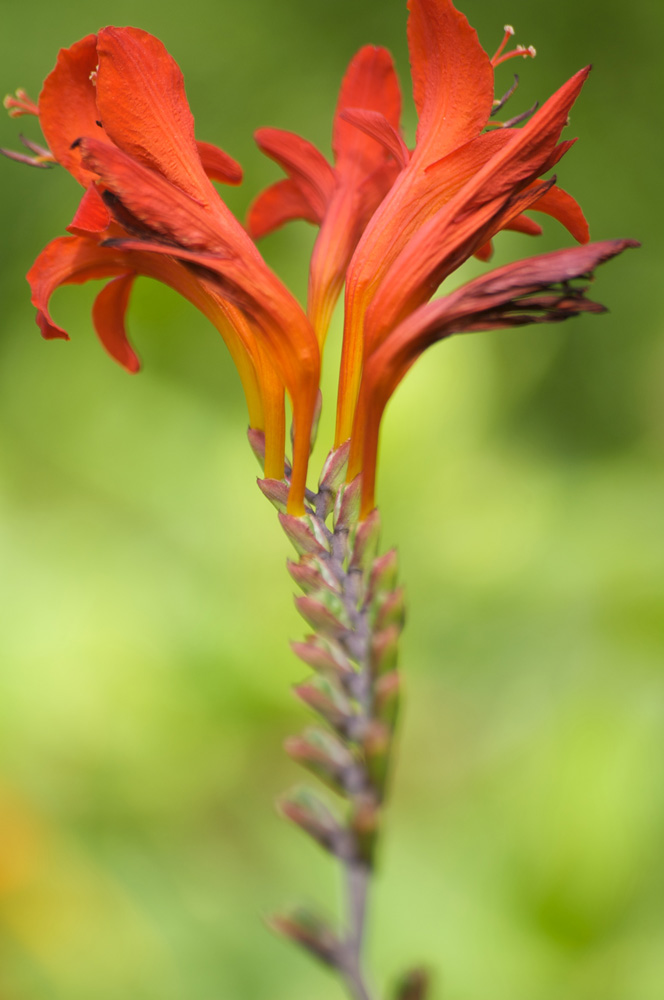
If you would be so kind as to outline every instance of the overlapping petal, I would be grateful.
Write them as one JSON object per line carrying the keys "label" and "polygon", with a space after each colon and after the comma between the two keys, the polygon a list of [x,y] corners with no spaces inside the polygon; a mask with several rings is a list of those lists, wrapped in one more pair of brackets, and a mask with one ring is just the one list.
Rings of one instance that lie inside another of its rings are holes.
{"label": "overlapping petal", "polygon": [[430,163],[452,151],[478,135],[486,124],[492,109],[494,90],[492,65],[464,15],[456,9],[450,0],[409,0],[408,36],[414,97],[419,119],[415,153],[416,165],[420,162]]}
{"label": "overlapping petal", "polygon": [[589,278],[596,267],[638,243],[632,240],[609,240],[553,252],[504,266],[470,282],[451,294],[423,305],[409,315],[389,335],[366,362],[359,405],[355,417],[349,463],[349,478],[362,471],[363,481],[362,512],[366,516],[374,506],[375,474],[380,422],[386,405],[399,383],[421,354],[434,343],[460,332],[472,332],[533,323],[562,321],[584,312],[603,312],[603,306],[585,298],[586,288],[573,288],[570,283],[579,278]]}
{"label": "overlapping petal", "polygon": [[334,119],[333,136],[334,167],[307,141],[291,133],[275,129],[261,129],[255,134],[259,147],[286,170],[288,178],[269,187],[252,204],[248,217],[248,230],[257,238],[294,219],[305,219],[321,226],[311,259],[309,276],[308,313],[322,347],[325,340],[332,313],[344,282],[346,269],[366,224],[398,174],[405,156],[400,131],[401,94],[391,57],[385,49],[366,45],[353,58],[343,79]]}
{"label": "overlapping petal", "polygon": [[[30,162],[56,159],[86,188],[66,237],[51,242],[28,275],[44,337],[67,337],[48,312],[49,297],[58,285],[110,277],[93,306],[93,323],[105,349],[130,372],[140,365],[127,336],[125,314],[136,275],[147,275],[169,284],[198,307],[222,333],[243,381],[255,443],[264,440],[265,476],[280,479],[285,471],[285,392],[292,402],[294,435],[289,513],[303,513],[310,440],[317,403],[321,351],[337,298],[346,282],[344,337],[337,412],[336,445],[351,437],[349,477],[363,472],[363,516],[372,508],[379,423],[388,399],[416,358],[432,343],[456,332],[557,320],[600,308],[568,283],[634,243],[627,240],[588,245],[588,226],[578,203],[546,175],[574,143],[559,137],[589,69],[576,73],[522,127],[527,114],[485,131],[493,105],[493,68],[508,55],[490,60],[465,18],[449,0],[409,0],[408,36],[415,102],[419,118],[415,150],[408,150],[400,131],[401,94],[389,52],[367,45],[352,59],[341,86],[333,123],[333,165],[307,140],[279,129],[259,129],[256,142],[288,175],[262,192],[250,209],[247,232],[224,204],[211,181],[237,185],[242,178],[241,166],[220,148],[197,140],[180,69],[160,41],[140,29],[108,27],[62,51],[40,94],[38,112],[49,147]],[[494,236],[504,228],[535,236],[542,230],[529,212],[552,215],[584,246],[502,268],[441,299],[427,302],[444,279],[471,255],[488,260]],[[295,218],[320,226],[310,264],[307,315],[263,260],[251,237],[262,236]]]}
{"label": "overlapping petal", "polygon": [[[433,294],[443,278],[471,254],[484,251],[492,236],[529,206],[528,198],[517,194],[532,184],[569,148],[569,144],[556,145],[570,109],[589,72],[586,67],[564,84],[523,128],[516,130],[496,130],[476,137],[439,160],[419,170],[415,154],[372,219],[350,263],[347,279],[344,343],[338,403],[336,444],[349,437],[364,359],[397,322]],[[570,204],[565,219],[581,232],[580,218],[573,218]],[[551,209],[560,213],[562,205],[549,202]],[[532,187],[542,198],[546,191]],[[439,0],[443,7],[451,5],[445,0]],[[413,0],[413,9],[422,1]]]}
{"label": "overlapping petal", "polygon": [[[269,409],[274,430],[266,434],[266,476],[283,476],[285,428],[283,398],[284,387],[293,401],[295,435],[292,500],[293,513],[302,509],[311,424],[316,403],[320,358],[315,334],[298,304],[266,265],[248,234],[220,199],[210,179],[239,184],[242,174],[239,164],[217,147],[197,140],[180,69],[159,40],[140,29],[108,27],[61,52],[39,100],[42,125],[54,155],[87,189],[69,229],[76,237],[95,237],[102,246],[101,271],[113,267],[111,254],[143,264],[135,273],[152,273],[175,286],[205,310],[212,296],[215,313],[227,307],[231,314],[230,329],[241,327],[250,344],[250,372],[243,371],[243,382],[260,381],[258,393],[250,386],[253,413]],[[122,274],[102,292],[94,312],[101,341],[117,358],[133,370],[138,365],[124,334],[123,313],[132,280]],[[86,242],[87,270],[72,272],[65,280],[85,280],[95,254]],[[40,310],[40,320],[46,336],[64,335]],[[243,344],[236,362],[246,369],[247,345],[234,336],[228,346]],[[108,243],[129,236],[139,240],[131,249]],[[186,258],[193,250],[207,255],[205,265]],[[66,258],[73,253],[70,244],[58,245]],[[180,253],[188,262],[175,262]]]}

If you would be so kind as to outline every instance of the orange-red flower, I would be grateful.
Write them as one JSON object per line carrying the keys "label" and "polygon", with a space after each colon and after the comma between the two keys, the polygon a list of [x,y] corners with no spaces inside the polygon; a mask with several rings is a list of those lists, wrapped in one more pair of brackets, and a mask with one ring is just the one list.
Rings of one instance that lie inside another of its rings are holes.
{"label": "orange-red flower", "polygon": [[[241,168],[219,148],[196,141],[180,70],[157,39],[135,28],[105,28],[61,52],[36,107],[22,91],[5,102],[12,115],[38,113],[49,149],[26,143],[34,155],[8,154],[38,166],[62,163],[86,189],[67,236],[53,240],[28,274],[44,337],[67,337],[47,313],[50,295],[61,284],[112,277],[95,302],[92,319],[104,347],[130,371],[139,365],[125,334],[124,316],[135,275],[149,275],[174,287],[207,315],[223,335],[243,381],[252,429],[265,432],[265,476],[283,478],[285,442],[284,389],[293,403],[294,440],[288,511],[303,513],[310,439],[317,399],[321,352],[335,302],[346,281],[344,335],[337,407],[336,446],[349,440],[348,480],[362,473],[362,517],[373,509],[379,426],[386,403],[412,364],[431,343],[458,332],[564,319],[585,311],[600,311],[572,282],[636,242],[622,239],[588,245],[588,227],[578,204],[550,178],[542,180],[574,143],[559,138],[590,68],[580,70],[539,109],[498,124],[492,116],[507,100],[494,101],[494,69],[510,57],[534,55],[533,48],[504,52],[510,29],[492,60],[451,0],[410,0],[408,32],[415,104],[420,115],[414,151],[407,149],[400,132],[400,91],[390,55],[370,45],[358,51],[345,74],[334,119],[332,165],[304,138],[272,128],[257,132],[258,145],[284,168],[288,176],[263,192],[250,208],[249,230],[257,238],[294,218],[304,218],[320,226],[310,266],[308,317],[265,263],[253,241],[219,197],[210,179],[239,183]],[[428,302],[441,283],[468,257],[489,258],[493,237],[504,228],[536,235],[541,227],[526,213],[535,210],[556,217],[582,245],[501,268],[440,299]]]}
{"label": "orange-red flower", "polygon": [[418,307],[393,329],[369,355],[366,360],[351,443],[350,476],[362,469],[362,516],[368,515],[374,506],[376,464],[380,423],[387,402],[406,373],[427,347],[456,333],[473,332],[534,323],[558,322],[584,312],[604,312],[605,307],[584,297],[587,284],[573,285],[575,279],[588,279],[596,267],[630,247],[640,246],[635,240],[622,239],[598,242],[545,254],[504,266],[470,282],[450,294]]}
{"label": "orange-red flower", "polygon": [[[398,133],[401,109],[400,89],[390,54],[382,48],[367,45],[357,53],[349,65],[342,84],[334,119],[333,138],[334,168],[311,143],[292,133],[272,128],[262,128],[255,135],[261,149],[283,167],[289,176],[261,193],[251,206],[248,218],[248,229],[258,239],[292,219],[305,219],[321,227],[310,262],[308,302],[308,314],[323,346],[334,307],[344,282],[348,263],[367,223],[399,172],[398,154],[408,155]],[[362,130],[363,119],[371,123],[380,122],[394,142],[391,148],[380,143]]]}
{"label": "orange-red flower", "polygon": [[466,258],[481,250],[498,230],[521,220],[525,209],[538,209],[558,217],[582,243],[588,240],[587,226],[577,203],[550,182],[540,184],[536,180],[553,166],[571,143],[557,144],[571,106],[589,71],[581,70],[551,98],[523,128],[486,130],[494,102],[494,67],[465,18],[449,0],[410,0],[409,42],[415,102],[420,116],[414,153],[365,230],[347,273],[344,346],[338,408],[337,442],[350,437],[362,368],[362,361],[403,317],[431,296],[442,280]]}
{"label": "orange-red flower", "polygon": [[282,477],[284,466],[284,387],[293,402],[294,440],[291,510],[302,511],[310,433],[318,388],[320,351],[312,328],[296,301],[264,262],[250,237],[221,200],[209,178],[237,184],[241,178],[240,166],[218,147],[196,141],[180,70],[157,38],[135,28],[106,28],[61,51],[55,68],[46,80],[37,106],[40,121],[52,158],[67,168],[87,190],[69,229],[74,235],[53,241],[38,258],[29,274],[40,327],[45,337],[67,337],[48,315],[48,299],[58,285],[109,276],[116,278],[100,293],[92,313],[103,346],[130,371],[139,365],[125,335],[124,314],[134,276],[148,274],[171,285],[197,305],[220,329],[238,368],[247,398],[251,425],[266,431],[266,475]]}

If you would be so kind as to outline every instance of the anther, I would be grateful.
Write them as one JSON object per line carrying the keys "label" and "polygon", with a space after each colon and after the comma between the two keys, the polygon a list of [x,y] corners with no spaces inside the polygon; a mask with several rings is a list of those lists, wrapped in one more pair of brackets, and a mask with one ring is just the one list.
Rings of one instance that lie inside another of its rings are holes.
{"label": "anther", "polygon": [[514,28],[510,25],[504,25],[504,36],[499,47],[491,60],[492,65],[497,65],[496,61],[503,51],[510,37],[514,35]]}
{"label": "anther", "polygon": [[15,96],[7,95],[3,101],[3,105],[8,111],[10,117],[14,118],[26,115],[30,115],[39,116],[39,110],[37,104],[29,98],[25,90],[19,88],[15,92]]}
{"label": "anther", "polygon": [[511,25],[506,25],[504,29],[505,34],[499,47],[491,60],[491,64],[495,68],[506,60],[519,56],[526,58],[530,57],[534,58],[536,55],[536,51],[535,47],[531,45],[527,47],[519,44],[511,51],[503,53],[509,38],[514,34],[514,30]]}

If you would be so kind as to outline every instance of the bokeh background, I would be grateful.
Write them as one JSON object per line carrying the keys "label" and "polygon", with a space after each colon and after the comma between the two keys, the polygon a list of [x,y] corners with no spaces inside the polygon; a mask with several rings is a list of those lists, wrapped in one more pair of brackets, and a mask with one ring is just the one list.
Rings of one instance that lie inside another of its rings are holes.
{"label": "bokeh background", "polygon": [[[595,294],[612,312],[556,327],[459,338],[431,351],[400,388],[385,420],[379,488],[386,545],[398,544],[410,608],[402,659],[408,695],[372,919],[370,952],[382,989],[409,963],[422,960],[436,969],[435,1000],[660,1000],[664,993],[664,542],[662,536],[664,426],[661,207],[661,9],[647,0],[561,0],[556,4],[465,0],[463,8],[492,52],[509,20],[521,43],[537,45],[537,60],[502,67],[502,90],[520,73],[515,113],[547,95],[589,60],[595,69],[573,113],[570,132],[582,139],[559,167],[559,180],[584,206],[594,238],[638,237],[644,245],[599,272]],[[129,323],[145,369],[133,379],[111,363],[95,341],[89,318],[93,287],[64,289],[54,301],[54,315],[73,333],[71,344],[42,342],[23,276],[38,250],[69,223],[80,192],[69,176],[1,162],[0,383],[0,999],[23,1000],[340,1000],[333,978],[264,930],[260,917],[301,895],[336,909],[335,866],[276,817],[271,802],[300,776],[279,747],[305,720],[288,689],[303,673],[286,642],[302,633],[284,566],[289,547],[253,480],[258,471],[244,439],[246,417],[238,382],[219,338],[189,305],[153,282],[138,282]],[[227,198],[241,216],[253,194],[280,174],[253,146],[252,131],[264,123],[294,129],[329,151],[330,121],[342,72],[354,51],[367,41],[388,45],[396,57],[406,95],[408,141],[414,133],[402,0],[190,0],[56,4],[3,4],[0,44],[0,91],[23,86],[35,96],[59,49],[104,23],[135,24],[160,35],[183,67],[200,137],[217,142],[243,162],[247,182]],[[265,241],[264,253],[301,297],[314,230],[299,223]],[[551,219],[539,241],[508,233],[498,240],[496,264],[569,243],[565,232]],[[36,121],[2,119],[0,145],[15,147],[20,129],[37,139]],[[333,410],[338,318],[324,375],[328,408]],[[321,435],[321,456],[329,444],[329,413]]]}

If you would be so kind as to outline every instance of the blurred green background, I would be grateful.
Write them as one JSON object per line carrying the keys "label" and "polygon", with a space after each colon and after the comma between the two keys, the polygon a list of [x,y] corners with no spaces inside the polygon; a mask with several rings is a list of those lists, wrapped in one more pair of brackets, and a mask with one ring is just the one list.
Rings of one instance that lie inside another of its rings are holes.
{"label": "blurred green background", "polygon": [[[559,167],[559,182],[582,202],[595,238],[638,237],[645,245],[599,272],[595,294],[612,312],[559,327],[459,338],[429,353],[402,386],[385,420],[379,487],[385,546],[398,543],[410,609],[401,658],[409,694],[372,918],[370,952],[382,986],[414,960],[437,969],[435,1000],[655,1000],[664,997],[664,542],[662,536],[664,413],[660,219],[662,9],[646,0],[560,0],[556,5],[466,0],[463,8],[492,52],[508,20],[539,58],[502,67],[499,91],[521,73],[515,112],[548,95],[582,64],[595,64],[568,131],[582,139]],[[96,288],[64,289],[54,300],[54,316],[73,333],[70,345],[40,340],[24,275],[39,249],[69,223],[80,192],[64,171],[40,172],[1,162],[0,481],[0,999],[29,1000],[340,1000],[337,982],[263,929],[260,916],[303,895],[335,908],[335,866],[277,818],[270,801],[300,776],[279,747],[305,720],[288,687],[305,675],[286,644],[302,634],[284,565],[289,547],[253,480],[258,470],[243,437],[246,420],[239,385],[220,340],[192,308],[163,287],[142,279],[132,302],[129,325],[145,366],[133,379],[108,360],[93,336],[88,313]],[[253,194],[280,174],[252,144],[253,129],[268,124],[294,129],[327,149],[339,80],[352,52],[367,41],[388,45],[396,57],[406,95],[408,141],[414,130],[402,0],[274,0],[161,2],[54,3],[2,4],[0,90],[24,86],[35,97],[60,48],[105,23],[136,24],[161,36],[184,70],[199,137],[221,144],[244,164],[247,182],[227,199],[242,216]],[[264,242],[269,261],[302,297],[313,230],[299,223]],[[499,239],[495,263],[569,244],[567,234],[551,219],[539,241],[509,233]],[[35,121],[1,119],[0,145],[15,147],[20,129],[38,139]],[[331,410],[339,319],[324,378]],[[329,445],[329,413],[320,452]]]}

